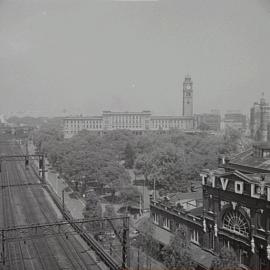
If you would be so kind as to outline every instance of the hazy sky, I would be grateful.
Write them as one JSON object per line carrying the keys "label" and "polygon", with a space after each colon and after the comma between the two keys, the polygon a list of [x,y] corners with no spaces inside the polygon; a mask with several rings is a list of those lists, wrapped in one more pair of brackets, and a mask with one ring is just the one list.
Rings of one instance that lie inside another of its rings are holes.
{"label": "hazy sky", "polygon": [[270,0],[170,0],[150,1],[38,0],[0,0],[0,112],[33,111],[40,114],[59,115],[65,108],[68,114],[101,114],[102,110],[120,110],[139,111],[145,109],[152,110],[154,114],[175,115],[181,113],[182,93],[182,82],[187,73],[191,74],[194,84],[194,111],[197,113],[210,111],[211,109],[248,111],[254,101],[259,100],[261,93],[270,101]]}

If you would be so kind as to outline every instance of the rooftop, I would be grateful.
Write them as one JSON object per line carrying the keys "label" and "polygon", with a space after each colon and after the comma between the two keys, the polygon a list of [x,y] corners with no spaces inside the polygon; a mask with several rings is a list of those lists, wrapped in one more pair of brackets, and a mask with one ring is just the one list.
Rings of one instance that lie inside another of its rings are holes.
{"label": "rooftop", "polygon": [[191,192],[183,193],[181,192],[169,194],[160,198],[155,202],[160,203],[162,203],[169,206],[174,207],[180,207],[187,212],[192,213],[193,211],[198,214],[198,217],[201,213],[201,211],[195,211],[195,209],[200,208],[202,205],[202,189],[199,190],[195,192]]}
{"label": "rooftop", "polygon": [[64,121],[65,119],[68,120],[79,120],[84,119],[82,120],[91,119],[102,119],[102,116],[85,116],[79,115],[81,116],[70,116],[64,117]]}
{"label": "rooftop", "polygon": [[187,193],[180,192],[168,194],[167,196],[170,202],[175,203],[183,201],[192,200],[198,200],[202,199],[202,189],[201,189],[194,192],[185,192]]}
{"label": "rooftop", "polygon": [[[199,264],[207,268],[210,268],[212,261],[215,256],[209,252],[208,252],[204,250],[200,247],[192,243],[191,242],[190,247],[191,251],[192,259]],[[164,244],[164,245],[168,245],[170,243],[171,237],[174,235],[168,231],[157,226],[154,226],[153,235],[154,238],[158,241]]]}
{"label": "rooftop", "polygon": [[[235,156],[229,160],[225,167],[229,167],[236,170],[245,171],[244,167],[249,168],[249,172],[253,172],[270,173],[270,144],[268,143],[258,143],[260,144],[256,144],[251,148]],[[243,168],[241,170],[240,167],[241,167]],[[237,167],[238,165],[239,167],[238,169]],[[251,170],[254,169],[254,171]]]}
{"label": "rooftop", "polygon": [[188,119],[192,119],[195,117],[191,116],[151,116],[151,119],[156,120],[160,119],[163,120],[167,120],[165,119],[172,120],[170,119],[177,120]]}

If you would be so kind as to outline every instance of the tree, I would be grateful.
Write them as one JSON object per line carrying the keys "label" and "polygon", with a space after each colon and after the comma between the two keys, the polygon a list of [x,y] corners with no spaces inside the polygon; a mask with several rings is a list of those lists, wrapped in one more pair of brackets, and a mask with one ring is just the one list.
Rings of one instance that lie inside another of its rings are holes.
{"label": "tree", "polygon": [[126,185],[128,186],[123,187],[121,191],[120,190],[120,194],[122,201],[126,207],[126,209],[129,209],[127,208],[135,205],[136,207],[139,203],[140,198],[141,194],[140,193],[136,187],[131,185]]}
{"label": "tree", "polygon": [[124,153],[125,165],[126,168],[131,169],[133,168],[135,159],[135,152],[133,148],[130,143],[127,143],[126,146]]}
{"label": "tree", "polygon": [[138,227],[139,234],[135,238],[132,243],[137,249],[138,247],[138,253],[139,259],[137,260],[141,262],[143,261],[145,256],[143,255],[146,255],[146,262],[147,270],[151,260],[149,260],[149,256],[154,258],[158,260],[160,260],[160,245],[158,241],[153,237],[154,229],[153,224],[150,219],[151,218],[144,218],[140,223]]}
{"label": "tree", "polygon": [[211,269],[214,270],[229,270],[227,269],[233,270],[240,269],[240,267],[238,267],[237,258],[235,253],[232,248],[223,247],[220,251],[219,257],[214,258],[211,265]]}
{"label": "tree", "polygon": [[152,170],[153,170],[153,160],[152,153],[145,153],[138,155],[138,156],[136,160],[135,165],[136,174],[140,174],[143,175],[147,183],[148,179],[149,175],[150,175]]}
{"label": "tree", "polygon": [[[98,197],[94,191],[93,190],[89,190],[86,194],[86,204],[85,209],[83,214],[86,219],[98,219],[102,218],[102,208]],[[94,222],[90,222],[88,226],[87,227],[89,231],[95,232],[99,231],[101,228],[101,223],[98,221]]]}
{"label": "tree", "polygon": [[209,124],[208,126],[207,124],[203,122],[201,123],[200,124],[198,127],[199,130],[206,131],[210,130]]}
{"label": "tree", "polygon": [[[106,205],[105,208],[103,215],[104,218],[113,218],[118,217],[118,214],[117,214],[113,205]],[[121,225],[121,221],[116,219],[115,220],[111,220],[109,223],[107,220],[105,227],[107,231],[111,231],[113,230],[112,225],[116,231],[120,231]]]}
{"label": "tree", "polygon": [[167,269],[195,269],[196,266],[194,262],[191,257],[191,254],[189,242],[187,239],[187,230],[185,227],[181,227],[176,230],[175,234],[170,243],[169,246],[165,247],[165,249],[163,255],[165,265],[169,268]]}

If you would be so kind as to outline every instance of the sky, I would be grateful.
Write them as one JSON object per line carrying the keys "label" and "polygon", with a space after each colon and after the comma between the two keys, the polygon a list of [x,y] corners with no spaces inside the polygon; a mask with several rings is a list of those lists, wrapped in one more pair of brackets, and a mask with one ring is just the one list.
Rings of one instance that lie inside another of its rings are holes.
{"label": "sky", "polygon": [[263,92],[266,99],[270,102],[270,0],[164,0],[148,1],[122,0],[117,1],[95,0],[0,0],[0,113],[11,114],[27,114],[49,116],[68,114],[100,115],[102,110],[123,111],[133,111],[150,110],[157,115],[180,115],[182,110],[182,85],[185,75],[190,74],[194,84],[194,113],[208,112],[214,108],[224,112],[231,110],[247,113],[254,102],[259,100]]}

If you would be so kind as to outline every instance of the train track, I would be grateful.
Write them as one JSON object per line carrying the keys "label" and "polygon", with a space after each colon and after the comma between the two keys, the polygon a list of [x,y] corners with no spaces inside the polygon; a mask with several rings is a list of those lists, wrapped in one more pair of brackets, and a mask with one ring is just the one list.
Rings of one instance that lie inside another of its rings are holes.
{"label": "train track", "polygon": [[[100,269],[89,252],[89,248],[74,235],[69,235],[68,239],[62,234],[51,237],[35,238],[28,237],[31,239],[26,241],[7,242],[6,246],[5,259],[6,263],[3,269],[17,270],[18,269],[42,270],[67,269]],[[20,224],[32,224],[44,222],[52,222],[57,221],[57,216],[42,186],[36,185],[19,185],[23,183],[36,183],[38,179],[31,167],[29,170],[25,170],[23,162],[7,162],[2,165],[2,172],[0,176],[1,185],[6,186],[1,190],[2,202],[3,222],[2,226],[5,228],[14,226]],[[14,147],[10,145],[1,145],[0,151],[10,154],[18,154],[20,151],[18,147]],[[71,229],[69,224],[67,230]],[[19,236],[17,232],[15,236]]]}

